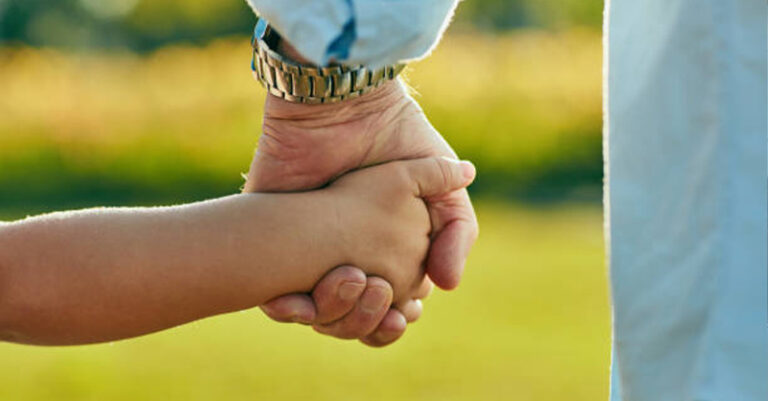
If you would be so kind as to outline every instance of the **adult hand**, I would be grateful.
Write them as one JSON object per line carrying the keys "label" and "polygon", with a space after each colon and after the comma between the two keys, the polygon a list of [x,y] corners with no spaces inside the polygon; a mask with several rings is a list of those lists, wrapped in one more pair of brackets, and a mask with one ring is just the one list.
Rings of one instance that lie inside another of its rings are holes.
{"label": "adult hand", "polygon": [[[457,157],[449,145],[430,124],[417,104],[399,81],[390,81],[365,96],[335,104],[309,105],[291,103],[270,95],[265,102],[263,132],[247,178],[244,191],[290,191],[316,188],[351,170],[395,160],[435,156]],[[421,313],[421,303],[417,300],[401,306],[400,310],[388,309],[393,289],[384,280],[374,277],[366,278],[361,270],[350,267],[341,267],[329,273],[316,287],[311,297],[304,294],[292,294],[274,300],[261,308],[272,318],[279,321],[296,321],[313,325],[317,331],[342,338],[359,338],[368,345],[379,346],[393,342],[403,334],[407,321],[414,321]],[[444,289],[453,289],[458,285],[467,255],[478,234],[477,221],[466,189],[426,199],[433,228],[435,233],[426,263],[426,271],[432,282]]]}

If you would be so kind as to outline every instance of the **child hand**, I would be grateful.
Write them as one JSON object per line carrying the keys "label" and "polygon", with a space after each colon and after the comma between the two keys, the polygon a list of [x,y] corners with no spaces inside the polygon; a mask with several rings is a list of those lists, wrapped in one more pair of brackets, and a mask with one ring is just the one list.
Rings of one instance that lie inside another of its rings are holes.
{"label": "child hand", "polygon": [[191,204],[150,208],[105,208],[55,213],[0,226],[0,275],[5,280],[0,307],[0,339],[33,344],[78,344],[109,341],[138,336],[217,314],[247,309],[283,294],[307,292],[333,267],[350,263],[392,284],[396,305],[415,297],[424,276],[422,267],[433,226],[439,227],[440,219],[430,218],[422,198],[439,195],[468,186],[474,177],[474,168],[467,162],[431,158],[385,164],[344,175],[326,189],[301,193],[235,195]]}
{"label": "child hand", "polygon": [[342,176],[323,191],[329,196],[330,210],[334,210],[338,238],[343,257],[343,263],[359,267],[369,275],[380,276],[390,283],[394,290],[394,305],[401,305],[411,299],[420,297],[419,292],[427,285],[423,264],[428,251],[432,232],[431,218],[423,200],[467,187],[475,178],[475,169],[470,162],[434,157],[405,161],[397,161],[364,169]]}

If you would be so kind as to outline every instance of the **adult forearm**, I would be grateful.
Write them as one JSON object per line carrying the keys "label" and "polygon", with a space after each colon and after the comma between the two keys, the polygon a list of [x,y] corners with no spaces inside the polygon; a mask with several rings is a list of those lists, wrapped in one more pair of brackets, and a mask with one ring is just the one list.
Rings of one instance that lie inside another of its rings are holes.
{"label": "adult forearm", "polygon": [[72,344],[115,340],[153,332],[212,315],[253,307],[284,293],[310,290],[315,282],[336,263],[330,246],[311,233],[323,232],[322,221],[304,195],[256,195],[235,196],[188,205],[164,208],[106,209],[54,214],[0,227],[0,327],[8,340],[41,344]]}

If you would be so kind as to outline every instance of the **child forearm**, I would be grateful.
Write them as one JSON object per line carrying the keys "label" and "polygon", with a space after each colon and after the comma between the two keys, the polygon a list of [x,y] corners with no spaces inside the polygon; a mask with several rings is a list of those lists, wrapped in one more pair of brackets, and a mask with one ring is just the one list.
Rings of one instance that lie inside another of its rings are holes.
{"label": "child forearm", "polygon": [[104,209],[54,214],[0,226],[0,335],[11,341],[41,344],[72,344],[109,341],[149,333],[208,316],[253,307],[281,294],[310,290],[316,281],[339,261],[334,253],[333,234],[317,236],[330,228],[328,222],[314,206],[318,201],[312,193],[287,195],[258,194],[233,196],[189,205],[161,208]]}

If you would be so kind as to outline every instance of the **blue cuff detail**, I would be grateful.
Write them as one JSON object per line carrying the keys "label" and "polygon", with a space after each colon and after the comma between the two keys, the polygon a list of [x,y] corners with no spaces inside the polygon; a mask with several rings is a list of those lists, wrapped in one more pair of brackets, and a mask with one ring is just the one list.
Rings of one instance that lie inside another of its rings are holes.
{"label": "blue cuff detail", "polygon": [[357,38],[355,18],[350,18],[350,20],[345,24],[341,33],[328,47],[326,51],[324,63],[326,65],[332,60],[339,62],[343,61],[349,58],[350,49]]}
{"label": "blue cuff detail", "polygon": [[[329,45],[325,55],[324,65],[328,65],[331,60],[338,61],[342,61],[348,58],[351,47],[357,37],[356,32],[355,18],[351,18],[344,26],[340,35]],[[255,46],[256,40],[264,35],[267,25],[266,19],[260,18],[255,26],[251,44]],[[251,68],[254,72],[256,70],[255,57],[251,60]]]}
{"label": "blue cuff detail", "polygon": [[254,50],[254,54],[251,61],[251,70],[256,72],[255,57],[255,53],[257,38],[262,37],[266,31],[267,23],[263,18],[259,18],[256,25],[254,29],[254,33],[251,42],[252,46]]}

